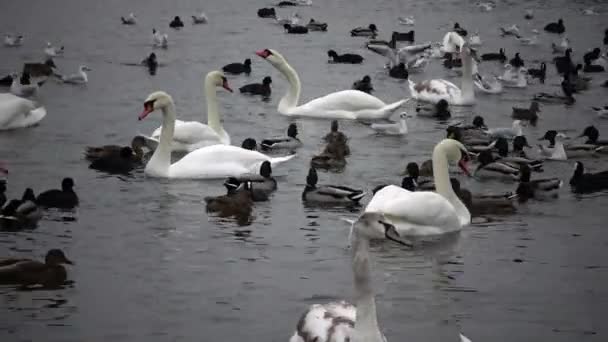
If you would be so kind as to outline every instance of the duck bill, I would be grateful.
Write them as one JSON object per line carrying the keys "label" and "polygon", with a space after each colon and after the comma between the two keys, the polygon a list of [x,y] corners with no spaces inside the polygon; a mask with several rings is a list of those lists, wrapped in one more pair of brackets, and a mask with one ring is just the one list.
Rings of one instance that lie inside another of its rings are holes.
{"label": "duck bill", "polygon": [[461,159],[458,164],[458,165],[463,172],[463,173],[469,177],[471,177],[471,174],[469,170],[468,169],[467,161],[466,161],[463,159]]}

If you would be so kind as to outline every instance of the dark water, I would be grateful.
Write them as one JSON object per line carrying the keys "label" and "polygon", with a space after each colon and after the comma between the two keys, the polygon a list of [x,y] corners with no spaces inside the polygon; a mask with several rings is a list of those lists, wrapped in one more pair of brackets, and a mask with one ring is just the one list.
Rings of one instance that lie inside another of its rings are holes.
{"label": "dark water", "polygon": [[[138,132],[150,132],[160,124],[160,114],[138,124],[136,117],[148,92],[161,89],[173,94],[181,118],[198,119],[204,106],[201,91],[204,74],[227,63],[253,58],[252,76],[228,78],[234,88],[271,74],[274,94],[270,102],[219,91],[220,109],[233,142],[281,134],[290,121],[276,112],[276,105],[287,83],[276,70],[253,54],[256,49],[273,48],[283,53],[301,76],[304,101],[348,86],[367,73],[372,76],[378,97],[388,102],[408,96],[407,85],[388,78],[381,67],[385,61],[362,48],[364,39],[348,37],[349,28],[374,22],[382,32],[411,29],[397,24],[398,15],[415,15],[417,41],[439,40],[453,20],[482,35],[484,53],[505,47],[509,56],[517,49],[527,61],[550,59],[549,44],[558,38],[542,34],[540,47],[519,47],[514,40],[498,37],[498,25],[518,23],[525,33],[563,16],[577,59],[587,49],[600,45],[607,16],[580,16],[580,9],[595,5],[597,10],[608,10],[605,2],[535,1],[502,1],[492,13],[480,13],[472,1],[315,1],[314,6],[297,9],[303,17],[329,22],[329,32],[299,36],[285,35],[279,27],[254,15],[266,2],[229,0],[200,3],[193,1],[41,1],[3,1],[0,5],[0,33],[15,31],[25,35],[25,45],[18,49],[0,48],[1,73],[19,70],[23,60],[40,61],[45,41],[66,45],[66,56],[55,61],[62,70],[73,71],[82,63],[91,67],[90,83],[82,87],[47,83],[40,94],[49,114],[38,128],[0,133],[0,157],[10,165],[9,195],[16,196],[28,185],[39,191],[57,186],[63,176],[74,177],[82,203],[75,222],[46,219],[36,231],[0,234],[0,253],[41,257],[50,247],[61,247],[77,264],[69,270],[75,285],[60,291],[19,292],[0,287],[0,341],[211,341],[285,341],[290,336],[302,311],[311,303],[351,297],[352,290],[346,227],[339,217],[354,217],[356,213],[303,208],[300,198],[310,157],[321,149],[320,139],[328,129],[327,121],[298,120],[304,146],[280,179],[279,189],[270,202],[255,204],[253,224],[244,227],[206,215],[202,197],[224,192],[218,181],[171,181],[146,178],[141,172],[130,178],[107,176],[89,170],[81,155],[86,144],[127,143]],[[456,341],[459,330],[475,341],[606,341],[605,320],[608,304],[607,235],[605,231],[605,195],[576,198],[564,187],[559,201],[526,205],[517,215],[488,225],[474,225],[441,244],[409,252],[386,245],[375,249],[375,282],[380,323],[390,341]],[[410,119],[410,135],[401,138],[377,137],[357,123],[342,123],[354,151],[343,174],[320,174],[320,181],[369,188],[383,182],[398,182],[405,163],[427,159],[434,144],[444,135],[443,125],[423,118]],[[592,123],[605,133],[608,125],[596,119],[589,105],[605,105],[606,89],[597,88],[601,75],[592,89],[579,96],[575,107],[545,106],[538,128],[525,128],[533,142],[549,128],[578,131]],[[510,125],[511,106],[527,106],[533,92],[558,90],[559,81],[551,65],[547,86],[534,85],[525,90],[509,90],[496,98],[478,94],[479,105],[460,114],[466,119],[481,113],[491,127]],[[170,49],[155,51],[166,65],[152,78],[143,69],[121,65],[139,61],[152,50],[149,45],[152,26],[169,33]],[[331,48],[362,53],[367,61],[361,66],[327,65],[325,51]],[[208,14],[211,23],[169,32],[168,23],[175,14],[186,20],[200,8]],[[570,179],[571,161],[550,163],[544,175]],[[511,185],[464,181],[473,191],[513,190]],[[120,26],[119,17],[134,11],[140,20],[136,27]],[[435,63],[426,70],[425,78],[446,76],[444,69]],[[606,160],[595,158],[584,161],[590,169],[606,168]],[[523,9],[536,8],[536,20],[523,22]],[[495,64],[483,64],[483,73],[499,72]],[[293,10],[278,10],[283,17]]]}

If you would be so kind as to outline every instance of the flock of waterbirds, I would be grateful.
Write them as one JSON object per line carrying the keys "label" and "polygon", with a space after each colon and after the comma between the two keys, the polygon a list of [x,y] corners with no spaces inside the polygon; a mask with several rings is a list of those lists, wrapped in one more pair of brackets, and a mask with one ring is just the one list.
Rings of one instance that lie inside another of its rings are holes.
{"label": "flock of waterbirds", "polygon": [[[528,200],[556,199],[563,183],[560,178],[535,178],[551,160],[577,160],[569,184],[576,194],[608,189],[608,171],[589,173],[584,168],[582,158],[602,157],[608,142],[599,139],[599,130],[594,126],[581,127],[580,144],[559,131],[550,129],[541,138],[549,143],[539,146],[535,157],[525,150],[531,148],[524,132],[526,126],[542,123],[541,104],[567,106],[572,110],[578,110],[576,98],[598,82],[588,75],[604,72],[607,65],[606,54],[594,46],[582,56],[582,63],[575,62],[564,21],[559,19],[543,27],[547,35],[562,38],[551,43],[549,53],[557,56],[535,68],[526,68],[525,58],[516,52],[510,59],[504,51],[478,53],[483,43],[479,33],[470,33],[457,22],[439,43],[415,44],[415,31],[401,32],[393,31],[389,40],[377,39],[381,32],[375,24],[353,28],[349,36],[366,38],[365,47],[386,59],[387,74],[392,78],[406,80],[410,97],[387,104],[375,96],[371,78],[368,74],[353,83],[352,89],[335,92],[300,105],[301,82],[295,68],[276,49],[262,48],[255,55],[270,64],[286,78],[290,86],[278,103],[278,114],[296,118],[331,119],[330,131],[324,136],[325,148],[311,159],[302,199],[307,204],[356,207],[367,194],[366,190],[340,185],[319,185],[317,171],[342,172],[351,153],[348,136],[340,130],[339,120],[356,120],[380,135],[408,135],[407,120],[414,116],[401,111],[397,122],[389,120],[407,102],[416,101],[416,116],[449,120],[451,106],[473,106],[476,102],[476,91],[486,96],[526,87],[531,82],[544,82],[552,71],[546,64],[553,64],[561,82],[560,93],[535,93],[529,108],[512,108],[513,127],[487,128],[483,117],[477,115],[470,124],[451,122],[446,126],[446,138],[437,143],[429,160],[421,164],[409,162],[400,186],[382,184],[373,189],[373,197],[351,227],[350,242],[356,305],[340,302],[311,306],[301,319],[290,341],[385,341],[377,320],[371,283],[368,247],[370,240],[387,240],[413,248],[409,237],[436,235],[457,231],[470,224],[473,217],[511,215]],[[302,144],[296,122],[288,125],[285,136],[256,140],[250,137],[235,145],[223,126],[216,93],[218,88],[233,92],[225,74],[250,75],[253,59],[246,57],[242,63],[232,63],[205,75],[203,87],[207,105],[207,123],[177,120],[177,110],[170,94],[160,90],[149,94],[138,117],[141,121],[157,110],[162,113],[162,125],[149,135],[134,135],[130,146],[110,145],[85,147],[84,157],[93,169],[113,174],[130,174],[141,167],[148,177],[195,179],[224,179],[225,195],[204,198],[207,210],[223,217],[234,217],[240,223],[247,224],[255,202],[271,200],[280,183],[272,176],[273,169],[291,161]],[[43,49],[46,59],[43,63],[25,63],[21,73],[12,73],[0,79],[0,84],[9,88],[9,93],[0,93],[0,131],[23,129],[41,124],[47,110],[36,100],[42,86],[51,79],[71,85],[87,84],[90,68],[83,64],[73,76],[60,73],[55,62],[67,49],[50,43]],[[79,203],[72,178],[65,177],[59,189],[48,190],[37,195],[28,187],[21,198],[7,200],[7,181],[0,181],[0,229],[9,231],[35,228],[49,207],[72,211]],[[51,249],[43,262],[26,259],[0,259],[0,283],[57,288],[66,283],[67,273],[62,264],[72,264],[60,249]],[[258,9],[257,16],[280,25],[288,35],[331,31],[330,25],[312,18],[303,26],[297,10],[288,18],[279,18],[275,7]],[[474,194],[463,188],[450,164],[457,164],[464,175],[480,182],[496,180],[513,186],[510,190],[497,194]],[[435,58],[446,68],[461,73],[461,87],[443,79],[411,80],[411,75],[420,75]],[[516,24],[499,28],[497,35],[518,40],[520,44],[543,48],[538,29],[526,38]],[[240,92],[270,100],[272,79],[269,74],[261,82],[242,85]],[[330,63],[360,64],[366,60],[355,52],[339,53],[333,49],[326,52]],[[504,64],[504,74],[498,77],[483,75],[483,63],[492,61]],[[169,35],[152,28],[153,48],[170,48]],[[153,51],[140,62],[153,76],[161,64]],[[4,47],[17,49],[26,42],[22,35],[5,35]],[[311,6],[310,0],[281,1],[276,8]],[[141,25],[136,15],[132,12],[118,21],[123,25]],[[193,25],[209,23],[206,14],[200,11],[191,16]],[[177,31],[186,29],[181,17],[175,16],[168,26]],[[475,5],[483,12],[490,12],[499,5],[493,2],[480,2]],[[415,26],[415,17],[398,17],[398,25]],[[601,117],[608,117],[608,106],[600,104],[592,109]],[[0,173],[8,179],[10,162],[2,162]],[[535,20],[535,11],[527,10],[521,20]],[[583,9],[580,15],[602,15],[591,9]],[[475,171],[469,172],[469,161],[476,162]],[[608,32],[606,28],[603,46],[608,45]],[[172,156],[181,156],[172,164]]]}

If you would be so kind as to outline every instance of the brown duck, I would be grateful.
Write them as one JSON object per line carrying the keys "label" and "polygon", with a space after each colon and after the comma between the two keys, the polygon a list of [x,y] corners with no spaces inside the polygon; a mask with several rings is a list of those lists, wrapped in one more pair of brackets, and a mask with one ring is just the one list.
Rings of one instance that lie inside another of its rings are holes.
{"label": "brown duck", "polygon": [[44,263],[29,259],[20,259],[12,258],[0,259],[0,284],[14,284],[26,286],[41,285],[46,288],[56,288],[64,284],[67,278],[67,272],[65,268],[62,264],[73,264],[60,249],[52,249],[47,252]]}

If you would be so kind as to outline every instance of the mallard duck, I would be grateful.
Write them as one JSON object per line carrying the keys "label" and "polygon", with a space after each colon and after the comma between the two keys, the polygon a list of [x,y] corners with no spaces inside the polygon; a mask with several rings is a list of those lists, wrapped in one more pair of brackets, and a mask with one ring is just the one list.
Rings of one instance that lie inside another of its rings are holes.
{"label": "mallard duck", "polygon": [[587,137],[587,139],[584,143],[580,144],[569,144],[565,147],[567,154],[572,158],[571,154],[579,152],[587,152],[591,153],[602,152],[608,152],[606,148],[608,145],[608,141],[604,140],[599,140],[599,131],[596,127],[592,125],[585,128],[582,133],[575,138]]}
{"label": "mallard duck", "polygon": [[421,116],[426,116],[435,118],[441,120],[446,120],[451,117],[451,113],[449,109],[449,104],[447,100],[441,98],[436,104],[428,106],[419,102],[416,108],[416,112]]}
{"label": "mallard duck", "polygon": [[302,142],[297,138],[298,132],[296,123],[292,123],[288,126],[287,133],[287,137],[276,138],[266,139],[262,140],[260,146],[262,150],[266,151],[270,150],[287,149],[294,149],[298,148],[302,146]]}
{"label": "mallard duck", "polygon": [[318,181],[318,176],[315,168],[310,168],[306,181],[307,183],[302,194],[302,200],[306,202],[346,205],[358,204],[360,200],[367,194],[362,190],[350,188],[345,186],[327,185],[317,185]]}
{"label": "mallard duck", "polygon": [[428,160],[423,164],[423,168],[422,172],[419,166],[416,162],[411,162],[407,164],[405,173],[407,176],[402,179],[402,187],[411,191],[413,191],[407,188],[414,184],[414,190],[424,190],[426,191],[435,189],[433,178],[432,167],[432,161]]}
{"label": "mallard duck", "polygon": [[569,183],[573,192],[578,193],[589,193],[606,189],[608,189],[608,171],[604,171],[595,173],[585,173],[585,169],[582,162],[576,162],[574,172],[571,178]]}
{"label": "mallard duck", "polygon": [[519,177],[519,169],[501,161],[493,156],[491,151],[487,150],[479,153],[477,160],[479,164],[478,166],[473,174],[475,178],[482,179],[492,179],[517,180]]}
{"label": "mallard duck", "polygon": [[547,24],[544,28],[544,30],[548,32],[553,33],[561,34],[565,32],[565,27],[562,19],[561,18],[557,21],[559,22],[554,22]]}
{"label": "mallard duck", "polygon": [[476,217],[490,215],[508,215],[516,213],[516,208],[507,194],[499,195],[473,195],[469,190],[462,188],[459,181],[454,178],[450,178],[453,190],[465,205],[473,217]]}
{"label": "mallard duck", "polygon": [[[105,146],[93,147],[90,146],[86,148],[85,153],[85,158],[90,161],[93,161],[101,158],[114,157],[119,157],[124,146],[116,145],[103,145]],[[146,144],[145,139],[141,136],[137,136],[132,139],[130,148],[131,148],[133,155],[134,159],[141,161],[144,155],[143,148]]]}
{"label": "mallard duck", "polygon": [[367,28],[363,27],[359,27],[355,28],[350,31],[351,36],[372,37],[376,37],[378,32],[377,28],[375,24],[370,24]]}
{"label": "mallard duck", "polygon": [[530,199],[545,200],[543,199],[557,198],[559,190],[564,182],[557,178],[530,180],[531,170],[527,164],[523,164],[521,168],[519,184],[516,190],[516,195],[519,202],[525,202]]}
{"label": "mallard duck", "polygon": [[31,188],[27,188],[24,192],[21,200],[11,200],[0,212],[0,227],[3,230],[18,230],[35,228],[38,222],[42,217],[42,212],[36,203],[36,199],[33,191]]}
{"label": "mallard duck", "polygon": [[234,188],[230,185],[226,183],[224,184],[227,189],[227,193],[228,194],[214,197],[205,197],[204,199],[207,211],[215,213],[220,217],[235,217],[239,223],[245,223],[249,222],[251,216],[253,201],[251,189],[251,182],[243,182],[238,188]]}
{"label": "mallard duck", "polygon": [[77,206],[78,206],[79,202],[78,197],[73,189],[74,185],[74,182],[72,178],[64,178],[62,181],[62,189],[60,190],[56,189],[48,190],[38,195],[36,199],[37,204],[43,207],[49,208],[72,209]]}
{"label": "mallard duck", "polygon": [[343,132],[339,131],[339,125],[337,120],[332,120],[330,128],[330,132],[324,136],[323,140],[330,144],[338,145],[342,145],[344,150],[345,156],[350,155],[350,151],[349,147],[347,143],[348,139],[346,135]]}
{"label": "mallard duck", "polygon": [[271,193],[273,193],[277,188],[277,181],[272,176],[272,169],[269,161],[264,161],[261,165],[259,175],[254,175],[235,177],[230,177],[225,181],[224,186],[229,189],[232,189],[232,193],[243,190],[246,190],[240,185],[246,182],[251,183],[250,188],[252,199],[256,202],[268,200]]}
{"label": "mallard duck", "polygon": [[315,21],[312,17],[309,22],[306,26],[310,31],[327,31],[328,24]]}
{"label": "mallard duck", "polygon": [[57,288],[64,284],[67,278],[67,272],[62,264],[73,264],[60,249],[52,249],[47,252],[44,263],[28,259],[10,258],[0,259],[0,283],[5,284],[14,284],[26,286],[41,285],[46,288]]}
{"label": "mallard duck", "polygon": [[512,117],[513,119],[529,121],[532,126],[536,126],[537,121],[539,117],[538,118],[538,113],[541,112],[539,102],[537,101],[532,101],[529,108],[512,107]]}
{"label": "mallard duck", "polygon": [[340,55],[334,50],[328,50],[327,55],[331,58],[330,62],[332,63],[353,64],[359,64],[363,62],[364,58],[361,56],[357,54],[348,53]]}
{"label": "mallard duck", "polygon": [[139,166],[143,165],[131,148],[127,146],[121,148],[119,155],[109,155],[97,159],[92,162],[89,167],[91,169],[106,172],[113,174],[127,174]]}
{"label": "mallard duck", "polygon": [[361,91],[370,94],[374,89],[372,85],[370,76],[366,75],[361,79],[353,83],[352,89]]}
{"label": "mallard duck", "polygon": [[324,150],[321,154],[313,156],[310,163],[311,167],[323,169],[328,170],[341,170],[345,167],[346,163],[346,151],[347,145],[337,142],[327,144]]}
{"label": "mallard duck", "polygon": [[498,153],[498,160],[503,163],[507,163],[512,167],[520,169],[522,164],[526,164],[531,168],[536,171],[542,171],[543,164],[543,160],[535,160],[527,158],[523,150],[524,147],[530,147],[527,143],[526,138],[522,136],[518,136],[513,142],[514,149],[519,150],[514,154],[510,154],[509,151],[508,141],[504,138],[500,138],[496,140],[495,147]]}
{"label": "mallard duck", "polygon": [[578,137],[578,138],[582,137],[586,137],[588,138],[585,144],[588,144],[602,146],[607,146],[608,144],[608,140],[600,140],[599,137],[599,131],[595,126],[591,125],[592,126],[587,126],[583,131]]}
{"label": "mallard duck", "polygon": [[481,60],[486,61],[499,61],[503,63],[507,60],[507,57],[503,48],[500,48],[498,53],[486,53],[481,55]]}
{"label": "mallard duck", "polygon": [[539,143],[539,151],[542,157],[546,159],[555,160],[567,160],[567,155],[563,144],[560,140],[560,138],[565,138],[566,136],[554,130],[548,130],[545,134],[540,140],[545,140],[549,141],[549,146],[544,146]]}

